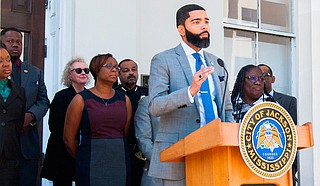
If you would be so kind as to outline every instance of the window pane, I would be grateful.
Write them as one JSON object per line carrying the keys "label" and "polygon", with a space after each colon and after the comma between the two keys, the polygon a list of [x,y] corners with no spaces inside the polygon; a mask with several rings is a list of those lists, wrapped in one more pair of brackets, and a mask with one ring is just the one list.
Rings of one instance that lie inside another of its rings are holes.
{"label": "window pane", "polygon": [[225,51],[224,55],[225,59],[224,60],[227,66],[229,74],[229,87],[231,91],[232,89],[237,75],[240,69],[244,66],[248,64],[255,64],[256,59],[255,50],[255,40],[256,42],[255,34],[254,32],[250,32],[246,31],[231,29],[225,29],[224,32],[224,47],[225,47],[224,51]]}
{"label": "window pane", "polygon": [[288,94],[291,94],[291,68],[290,60],[291,62],[291,45],[290,38],[271,35],[263,34],[259,34],[259,38],[258,42],[259,48],[259,63],[264,63],[271,67],[273,71],[273,73],[276,77],[276,80],[272,87],[277,91]]}
{"label": "window pane", "polygon": [[257,0],[225,0],[224,3],[224,14],[225,22],[251,26],[258,27],[258,20],[257,15],[258,9]]}
{"label": "window pane", "polygon": [[291,32],[291,16],[292,18],[291,9],[291,1],[289,0],[261,0],[261,28],[274,30],[281,31]]}

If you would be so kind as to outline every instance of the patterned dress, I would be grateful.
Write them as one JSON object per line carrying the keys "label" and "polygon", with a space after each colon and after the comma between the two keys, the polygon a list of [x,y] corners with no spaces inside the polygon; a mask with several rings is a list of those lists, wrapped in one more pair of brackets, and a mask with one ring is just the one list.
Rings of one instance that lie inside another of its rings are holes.
{"label": "patterned dress", "polygon": [[128,185],[128,174],[127,174],[129,166],[126,142],[124,136],[124,130],[127,117],[126,102],[125,95],[116,91],[114,96],[110,99],[103,99],[97,96],[88,90],[84,90],[80,94],[83,98],[85,103],[80,124],[81,140],[76,159],[76,181],[79,186],[85,185],[86,186],[107,186],[121,186]]}

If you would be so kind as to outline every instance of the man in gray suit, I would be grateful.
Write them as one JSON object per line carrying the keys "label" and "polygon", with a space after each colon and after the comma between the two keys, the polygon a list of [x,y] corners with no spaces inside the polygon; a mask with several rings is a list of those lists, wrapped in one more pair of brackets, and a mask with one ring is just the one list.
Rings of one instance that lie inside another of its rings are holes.
{"label": "man in gray suit", "polygon": [[[273,89],[272,85],[275,81],[275,77],[272,70],[268,65],[264,64],[259,64],[258,66],[261,70],[262,71],[265,78],[265,84],[266,88],[270,95],[274,97],[275,101],[279,103],[290,115],[295,125],[297,125],[297,100],[295,97],[291,96],[281,93],[278,92]],[[293,186],[298,185],[297,173],[298,171],[298,158],[296,157],[294,162],[293,163],[292,167],[293,179]]]}
{"label": "man in gray suit", "polygon": [[[218,65],[216,56],[203,50],[210,45],[210,33],[209,19],[204,8],[195,4],[190,4],[182,7],[177,11],[176,18],[177,29],[182,39],[181,43],[176,47],[160,53],[154,56],[151,62],[151,66],[149,84],[149,111],[152,116],[160,116],[160,124],[154,144],[149,172],[149,176],[154,177],[163,183],[162,185],[186,185],[185,163],[176,163],[160,162],[160,152],[169,146],[216,118],[221,118],[222,121],[233,122],[232,111],[232,107],[229,93],[225,94],[225,98],[223,100],[224,90],[226,82],[225,73],[222,67]],[[208,115],[214,116],[208,121]],[[208,101],[202,101],[209,97]],[[210,106],[207,105],[209,101]],[[199,62],[201,67],[199,68]],[[212,110],[209,112],[205,111]]]}
{"label": "man in gray suit", "polygon": [[137,144],[142,153],[146,158],[145,161],[145,165],[141,181],[141,186],[162,186],[161,184],[157,182],[154,178],[147,175],[151,159],[154,140],[159,126],[160,121],[160,117],[156,117],[150,116],[148,109],[148,96],[147,96],[140,99],[134,118],[135,135],[137,140]]}
{"label": "man in gray suit", "polygon": [[38,161],[40,157],[40,149],[38,129],[37,124],[45,115],[49,107],[50,102],[47,96],[47,92],[43,77],[43,72],[36,67],[20,60],[20,58],[22,51],[22,33],[17,29],[12,27],[10,28],[6,28],[1,31],[1,40],[5,45],[10,55],[12,63],[12,76],[15,83],[25,88],[26,100],[26,107],[25,118],[23,128],[23,132],[20,136],[20,142],[22,157],[19,166],[19,185],[28,186],[35,186],[38,173]]}

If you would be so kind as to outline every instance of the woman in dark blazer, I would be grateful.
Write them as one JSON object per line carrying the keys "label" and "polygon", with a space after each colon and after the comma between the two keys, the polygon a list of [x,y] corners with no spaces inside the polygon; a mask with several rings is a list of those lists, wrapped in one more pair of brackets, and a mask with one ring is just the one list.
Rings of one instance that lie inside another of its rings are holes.
{"label": "woman in dark blazer", "polygon": [[75,58],[68,62],[66,65],[62,79],[63,84],[68,87],[56,93],[53,100],[50,105],[49,124],[49,129],[51,133],[49,138],[44,161],[43,166],[41,173],[41,177],[53,181],[53,186],[61,186],[72,185],[72,183],[75,179],[75,161],[69,154],[66,149],[65,145],[63,141],[63,134],[65,117],[66,111],[70,102],[77,93],[83,91],[89,79],[88,77],[89,71],[87,65],[82,58]]}
{"label": "woman in dark blazer", "polygon": [[0,184],[3,186],[13,186],[18,185],[17,181],[19,160],[21,157],[21,153],[19,139],[23,124],[25,112],[26,102],[25,92],[23,88],[15,84],[8,78],[12,72],[12,65],[8,51],[1,45],[0,52],[0,119]]}

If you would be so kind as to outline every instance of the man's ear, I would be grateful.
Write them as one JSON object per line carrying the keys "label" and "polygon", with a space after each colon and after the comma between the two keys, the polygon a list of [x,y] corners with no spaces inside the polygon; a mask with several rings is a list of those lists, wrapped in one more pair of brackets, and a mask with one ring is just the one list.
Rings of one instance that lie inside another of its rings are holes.
{"label": "man's ear", "polygon": [[182,37],[184,37],[186,35],[185,28],[183,25],[179,25],[177,29],[179,33],[181,36]]}
{"label": "man's ear", "polygon": [[277,77],[273,76],[271,78],[271,83],[274,83],[276,78]]}

